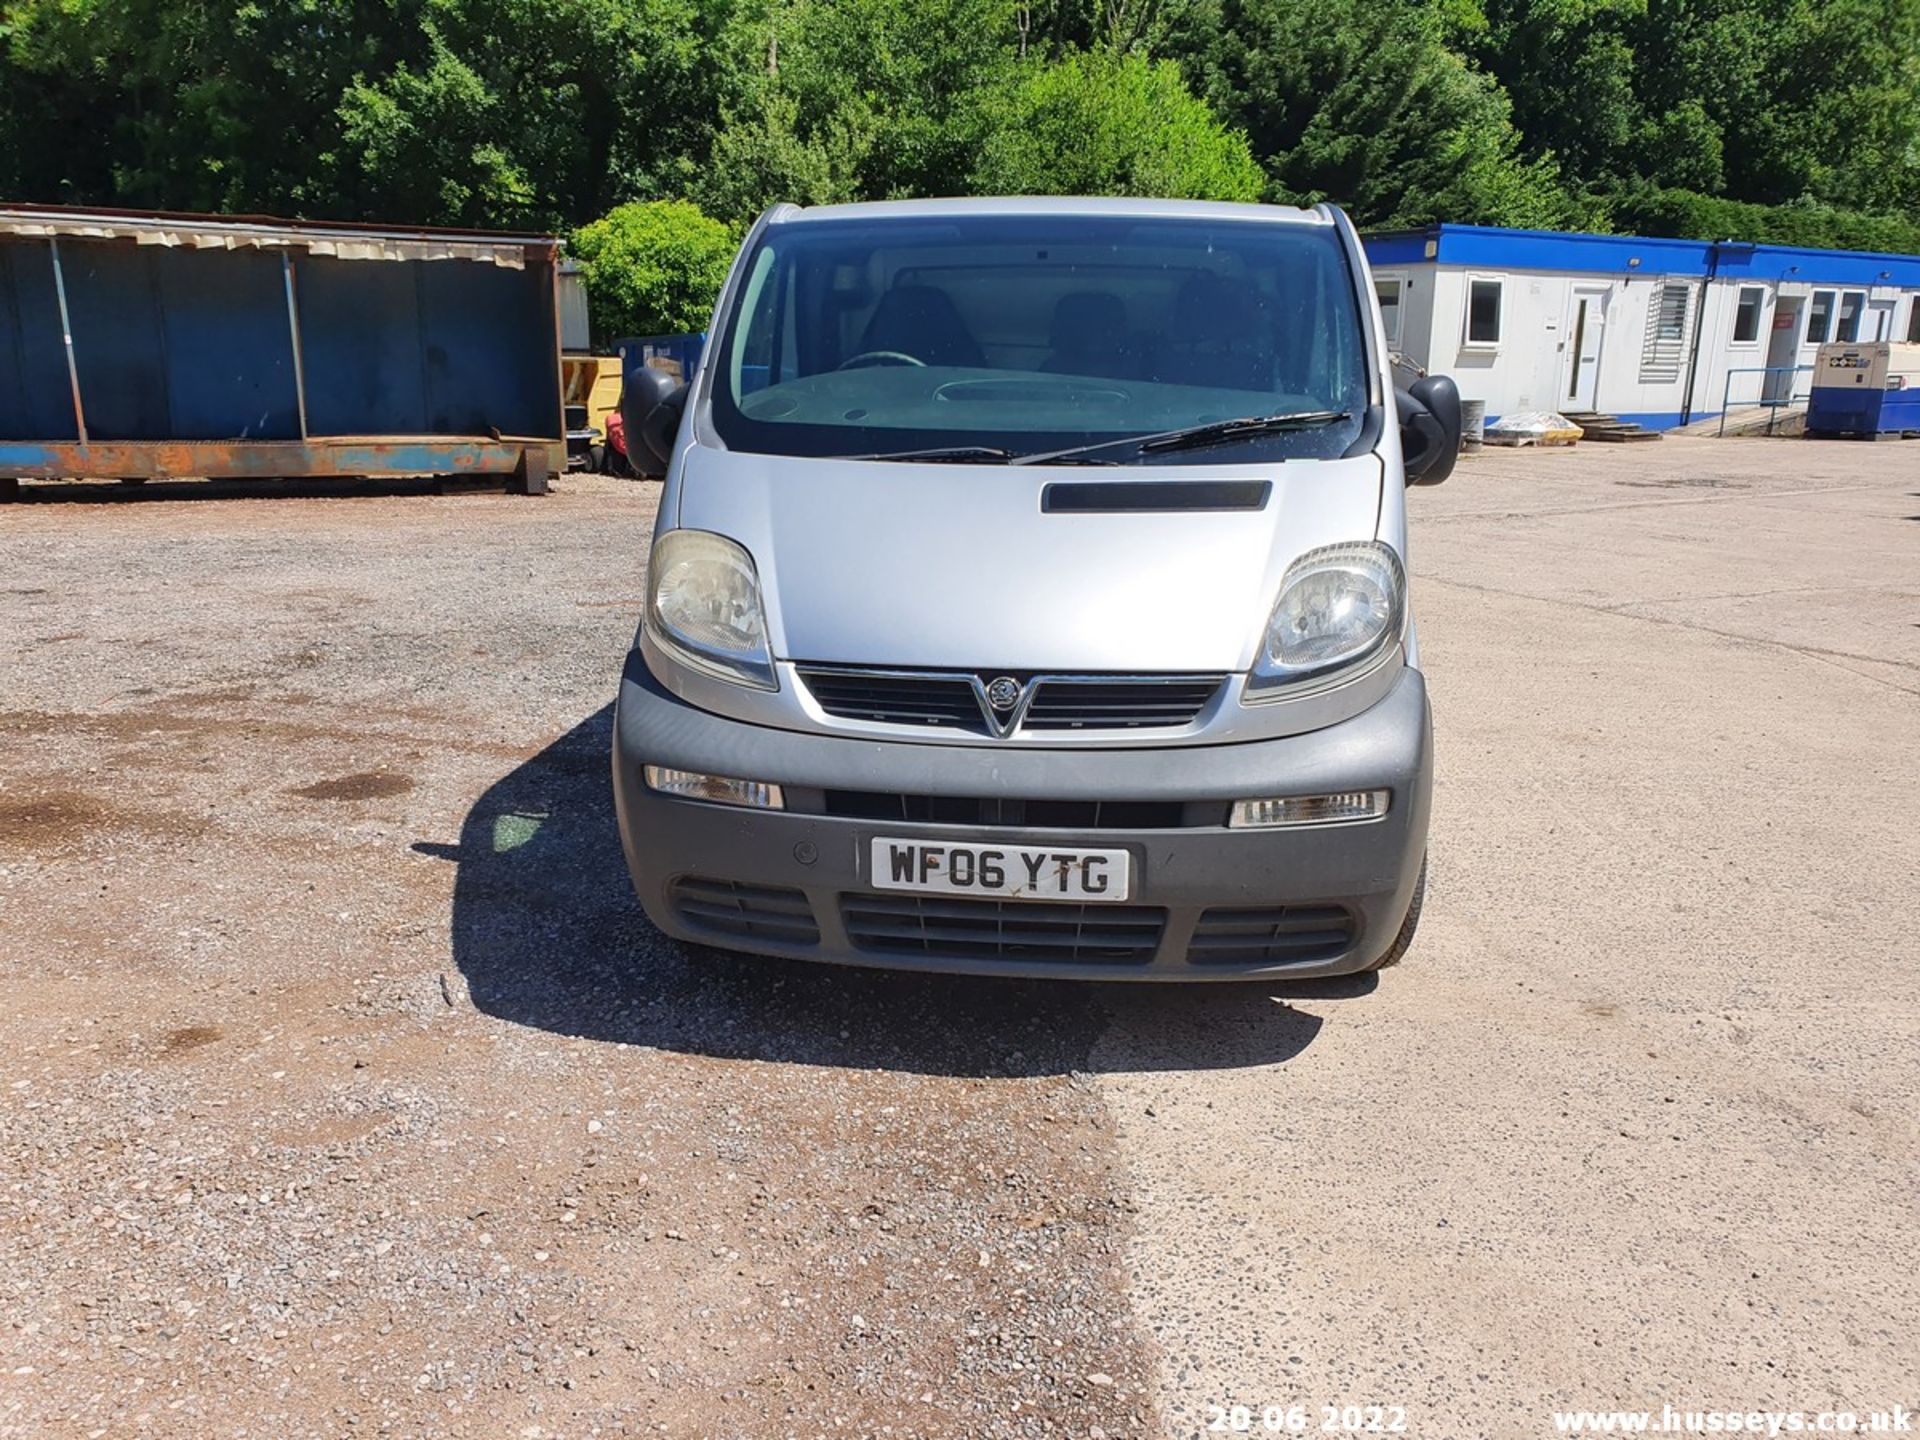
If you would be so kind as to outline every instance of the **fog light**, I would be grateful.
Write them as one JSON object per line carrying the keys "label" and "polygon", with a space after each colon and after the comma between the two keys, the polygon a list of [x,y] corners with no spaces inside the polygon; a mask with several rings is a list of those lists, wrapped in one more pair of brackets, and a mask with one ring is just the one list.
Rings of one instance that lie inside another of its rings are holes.
{"label": "fog light", "polygon": [[659,766],[643,766],[644,779],[648,787],[662,794],[680,798],[747,807],[779,810],[784,808],[784,799],[780,785],[764,782],[723,777]]}
{"label": "fog light", "polygon": [[1231,828],[1282,828],[1376,820],[1385,816],[1389,807],[1389,791],[1374,790],[1310,796],[1239,801],[1234,804],[1228,823]]}

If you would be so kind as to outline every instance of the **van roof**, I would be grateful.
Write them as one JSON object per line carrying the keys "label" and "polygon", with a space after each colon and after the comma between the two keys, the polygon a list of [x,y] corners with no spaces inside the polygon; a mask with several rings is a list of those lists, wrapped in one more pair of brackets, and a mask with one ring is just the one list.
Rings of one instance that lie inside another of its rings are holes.
{"label": "van roof", "polygon": [[924,219],[967,215],[1148,217],[1249,220],[1295,224],[1332,225],[1332,208],[1322,205],[1309,210],[1300,207],[1193,200],[1105,197],[1021,196],[1017,197],[975,197],[877,201],[804,208],[788,205],[778,206],[769,217],[770,223],[805,223],[814,221],[858,219]]}

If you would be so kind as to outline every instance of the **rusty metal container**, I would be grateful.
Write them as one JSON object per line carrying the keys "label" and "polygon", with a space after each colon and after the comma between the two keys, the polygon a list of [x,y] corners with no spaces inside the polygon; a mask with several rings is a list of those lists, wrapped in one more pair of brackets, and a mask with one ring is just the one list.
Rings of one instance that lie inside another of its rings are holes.
{"label": "rusty metal container", "polygon": [[536,492],[557,468],[564,450],[556,284],[558,241],[547,236],[17,206],[0,208],[0,477],[208,478],[499,473]]}

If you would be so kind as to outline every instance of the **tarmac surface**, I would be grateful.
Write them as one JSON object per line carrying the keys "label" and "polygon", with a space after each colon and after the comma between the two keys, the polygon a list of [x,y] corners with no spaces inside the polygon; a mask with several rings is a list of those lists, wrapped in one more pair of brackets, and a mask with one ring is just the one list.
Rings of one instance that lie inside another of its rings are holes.
{"label": "tarmac surface", "polygon": [[608,702],[638,610],[656,486],[571,477],[546,499],[397,487],[38,487],[0,511],[0,975],[11,1011],[0,1086],[0,1436],[1192,1436],[1244,1432],[1546,1437],[1565,1409],[1883,1410],[1920,1401],[1920,945],[1920,445],[1670,439],[1651,446],[1484,453],[1412,500],[1414,590],[1439,752],[1429,903],[1412,953],[1376,983],[1143,990],[900,977],[744,960],[697,963],[649,928],[627,890],[607,798]]}

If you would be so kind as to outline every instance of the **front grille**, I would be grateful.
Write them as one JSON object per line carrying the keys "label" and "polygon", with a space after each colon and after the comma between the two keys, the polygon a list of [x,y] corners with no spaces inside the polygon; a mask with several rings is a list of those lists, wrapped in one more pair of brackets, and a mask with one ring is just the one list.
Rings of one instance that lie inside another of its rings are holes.
{"label": "front grille", "polygon": [[1221,687],[1223,676],[1199,676],[1161,679],[1093,680],[1048,679],[1040,682],[1022,725],[1028,730],[1173,728],[1190,724]]}
{"label": "front grille", "polygon": [[806,896],[797,889],[758,886],[696,877],[681,877],[671,886],[670,901],[678,918],[690,927],[738,939],[762,939],[793,944],[813,944],[819,941],[818,927]]}
{"label": "front grille", "polygon": [[1199,965],[1252,963],[1301,962],[1333,958],[1352,946],[1355,925],[1351,913],[1339,906],[1291,906],[1254,909],[1218,908],[1204,911],[1195,929],[1189,949],[1189,961]]}
{"label": "front grille", "polygon": [[1118,964],[1147,964],[1156,953],[1165,924],[1165,912],[1158,908],[995,901],[927,896],[843,895],[842,917],[853,948],[864,952],[920,954],[952,957]]}
{"label": "front grille", "polygon": [[981,712],[971,684],[965,677],[909,676],[801,669],[799,674],[823,710],[836,717],[899,724],[977,730],[984,729]]}
{"label": "front grille", "polygon": [[1181,801],[1047,800],[930,796],[885,792],[827,790],[822,794],[821,813],[838,818],[974,826],[1092,830],[1135,830],[1180,828],[1188,824],[1222,824],[1225,817],[1225,804],[1210,807],[1216,814],[1189,822],[1187,805]]}
{"label": "front grille", "polygon": [[982,709],[981,689],[1003,674],[1030,689],[1030,697],[1017,728],[1019,732],[1077,730],[1099,731],[1181,727],[1192,724],[1225,683],[1221,675],[1110,677],[1097,676],[1032,676],[1024,672],[920,673],[802,666],[797,672],[823,711],[838,718],[996,734],[1019,710],[990,718]]}

